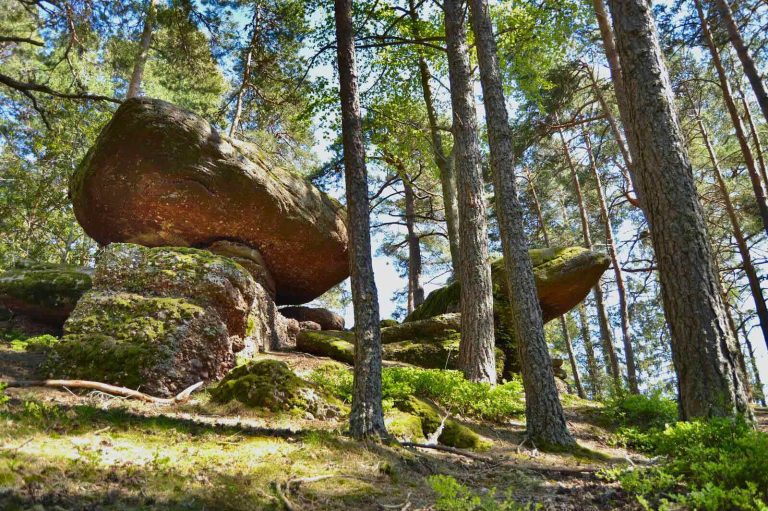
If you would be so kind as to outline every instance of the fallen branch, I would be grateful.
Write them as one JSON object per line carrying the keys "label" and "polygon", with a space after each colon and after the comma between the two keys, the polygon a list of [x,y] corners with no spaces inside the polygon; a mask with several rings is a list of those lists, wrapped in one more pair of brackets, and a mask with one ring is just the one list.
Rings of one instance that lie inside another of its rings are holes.
{"label": "fallen branch", "polygon": [[140,401],[158,404],[174,404],[186,402],[192,393],[203,385],[202,381],[194,384],[184,390],[174,397],[170,398],[162,398],[153,396],[134,390],[128,388],[115,386],[98,382],[82,380],[21,380],[17,381],[1,382],[9,388],[44,387],[51,387],[55,388],[62,387],[66,389],[71,388],[94,389],[112,395],[140,400]]}

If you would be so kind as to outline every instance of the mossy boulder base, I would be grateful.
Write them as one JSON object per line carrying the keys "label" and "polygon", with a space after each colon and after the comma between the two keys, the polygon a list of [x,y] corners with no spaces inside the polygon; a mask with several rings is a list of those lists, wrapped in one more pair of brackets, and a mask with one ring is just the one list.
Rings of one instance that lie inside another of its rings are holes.
{"label": "mossy boulder base", "polygon": [[95,287],[81,298],[64,327],[64,336],[51,352],[47,366],[50,376],[96,380],[145,390],[160,395],[171,395],[196,382],[220,379],[234,364],[234,352],[243,348],[248,331],[248,322],[258,291],[264,292],[244,268],[230,259],[200,249],[160,247],[152,248],[116,243],[107,247],[98,259],[93,280]]}
{"label": "mossy boulder base", "polygon": [[76,217],[87,233],[100,243],[129,242],[147,246],[183,246],[206,247],[222,240],[234,241],[259,250],[275,287],[275,301],[279,304],[301,304],[312,300],[349,276],[347,233],[343,208],[296,173],[271,161],[256,146],[224,137],[201,117],[163,101],[134,97],[120,106],[72,177],[70,191]]}
{"label": "mossy boulder base", "polygon": [[11,269],[0,275],[0,303],[15,314],[24,316],[36,321],[60,328],[71,312],[80,298],[92,285],[91,274],[84,268],[72,265],[39,263],[24,261],[17,264]]}
{"label": "mossy boulder base", "polygon": [[91,291],[82,298],[65,325],[65,336],[53,348],[46,363],[46,370],[51,376],[99,381],[128,387],[163,396],[172,395],[197,382],[220,379],[234,362],[230,338],[224,324],[215,312],[180,298],[145,297],[135,294]]}

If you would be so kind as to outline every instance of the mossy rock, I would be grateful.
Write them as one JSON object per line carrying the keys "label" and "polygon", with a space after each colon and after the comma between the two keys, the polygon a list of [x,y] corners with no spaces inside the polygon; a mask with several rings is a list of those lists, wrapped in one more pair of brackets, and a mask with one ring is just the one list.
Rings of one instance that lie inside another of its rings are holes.
{"label": "mossy rock", "polygon": [[88,269],[73,265],[42,263],[23,261],[18,263],[11,269],[0,275],[0,304],[17,315],[21,315],[36,321],[60,328],[71,312],[82,295],[92,287],[92,280]]}
{"label": "mossy rock", "polygon": [[314,331],[306,330],[300,332],[296,339],[296,349],[303,352],[315,355],[328,357],[338,361],[350,364],[354,364],[354,342],[355,336],[354,332],[338,331]]}
{"label": "mossy rock", "polygon": [[386,344],[396,342],[411,340],[435,340],[453,338],[460,334],[461,328],[461,316],[457,313],[448,313],[417,321],[412,321],[400,324],[395,323],[394,325],[383,328],[381,332],[382,343]]}
{"label": "mossy rock", "polygon": [[227,326],[230,334],[244,337],[247,329],[248,313],[256,295],[256,284],[249,272],[230,258],[212,253],[206,250],[180,247],[158,247],[150,248],[128,243],[113,243],[107,247],[99,257],[94,278],[94,286],[97,290],[133,293],[145,296],[182,298],[202,306],[215,309]]}
{"label": "mossy rock", "polygon": [[392,319],[384,319],[380,321],[380,328],[385,328],[395,326],[399,324],[398,320]]}
{"label": "mossy rock", "polygon": [[[425,338],[392,342],[383,345],[383,360],[400,362],[431,369],[457,369],[460,335],[457,331],[450,330],[444,338],[437,337],[433,339]],[[302,331],[297,338],[296,349],[310,354],[327,357],[349,364],[354,364],[355,332],[339,331]],[[504,354],[500,349],[496,349],[497,367],[499,374],[504,365]]]}
{"label": "mossy rock", "polygon": [[[457,448],[481,450],[486,449],[490,446],[490,442],[486,440],[469,428],[451,419],[446,419],[442,433],[438,438],[438,442],[444,445]],[[439,428],[442,421],[442,417],[438,409],[433,405],[421,399],[415,397],[411,397],[406,400],[396,403],[396,407],[400,410],[419,418],[421,421],[423,434],[426,439]]]}
{"label": "mossy rock", "polygon": [[45,370],[51,377],[94,380],[142,390],[156,395],[173,395],[196,382],[215,380],[223,377],[234,361],[230,338],[225,326],[216,313],[184,299],[174,298],[146,297],[134,294],[91,291],[83,296],[64,327],[64,336],[60,342],[54,345],[45,364]]}
{"label": "mossy rock", "polygon": [[307,412],[313,415],[328,418],[336,416],[340,413],[337,401],[326,394],[313,384],[298,377],[284,361],[268,360],[248,362],[235,368],[227,374],[221,382],[210,391],[214,402],[225,403],[235,400],[250,407],[260,408],[273,412]]}
{"label": "mossy rock", "polygon": [[426,441],[423,430],[422,419],[416,415],[396,409],[393,409],[386,412],[385,417],[385,425],[388,433],[400,441],[415,442],[421,443]]}
{"label": "mossy rock", "polygon": [[[538,295],[544,321],[549,321],[567,312],[583,300],[610,264],[606,255],[580,247],[558,248],[532,249],[528,251],[533,263]],[[494,304],[494,321],[496,345],[503,350],[505,357],[504,377],[510,377],[512,373],[520,371],[517,355],[517,344],[512,333],[510,307],[506,279],[506,271],[503,259],[498,259],[491,264]],[[404,324],[420,321],[459,310],[460,297],[460,283],[454,282],[429,294],[424,303],[407,317]]]}

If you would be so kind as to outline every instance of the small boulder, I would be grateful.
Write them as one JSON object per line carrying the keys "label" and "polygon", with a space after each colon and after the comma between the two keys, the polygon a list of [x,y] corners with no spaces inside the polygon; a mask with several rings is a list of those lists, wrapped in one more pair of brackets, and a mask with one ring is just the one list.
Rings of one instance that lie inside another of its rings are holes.
{"label": "small boulder", "polygon": [[263,360],[259,361],[250,361],[231,370],[219,384],[211,389],[211,396],[214,402],[225,403],[236,400],[250,407],[260,408],[274,412],[309,412],[313,417],[329,418],[337,416],[341,413],[335,399],[331,398],[315,385],[300,378],[289,368],[285,362],[273,360]]}
{"label": "small boulder", "polygon": [[280,313],[285,317],[295,319],[300,322],[311,321],[319,324],[322,330],[345,330],[345,321],[343,317],[333,312],[323,308],[317,308],[302,306],[285,307],[280,309]]}
{"label": "small boulder", "polygon": [[170,396],[199,381],[209,381],[221,378],[234,363],[231,341],[225,325],[215,311],[200,306],[182,298],[150,297],[129,293],[90,291],[82,297],[64,327],[64,335],[61,341],[53,346],[45,365],[46,371],[51,377],[94,380],[141,390],[154,395]]}
{"label": "small boulder", "polygon": [[80,298],[92,285],[91,270],[73,265],[41,263],[26,261],[18,262],[12,269],[0,274],[0,304],[16,315],[20,315],[51,327],[55,330],[60,329]]}

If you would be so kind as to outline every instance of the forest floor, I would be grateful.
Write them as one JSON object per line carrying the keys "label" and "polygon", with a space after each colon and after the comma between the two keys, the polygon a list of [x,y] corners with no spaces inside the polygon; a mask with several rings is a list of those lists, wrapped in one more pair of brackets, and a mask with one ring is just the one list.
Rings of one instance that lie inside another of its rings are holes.
{"label": "forest floor", "polygon": [[[448,475],[480,495],[493,491],[522,503],[537,503],[547,510],[626,510],[642,508],[616,484],[600,479],[601,469],[649,462],[643,456],[614,446],[614,434],[599,419],[598,407],[585,404],[566,408],[569,425],[583,449],[575,453],[544,453],[523,442],[524,423],[510,420],[507,424],[467,423],[494,443],[487,452],[462,454],[354,441],[344,434],[345,420],[312,420],[212,405],[203,391],[184,405],[158,406],[96,394],[75,394],[65,389],[6,389],[9,401],[0,408],[0,510],[256,510],[261,509],[328,510],[407,510],[432,509],[438,497],[427,479],[434,474]],[[39,354],[15,351],[0,342],[0,380],[32,378],[41,359]],[[261,355],[286,361],[300,376],[329,360],[296,353]],[[768,411],[759,412],[763,427],[768,427]]]}

